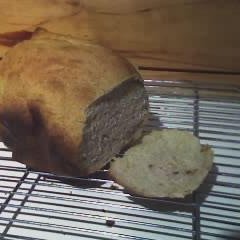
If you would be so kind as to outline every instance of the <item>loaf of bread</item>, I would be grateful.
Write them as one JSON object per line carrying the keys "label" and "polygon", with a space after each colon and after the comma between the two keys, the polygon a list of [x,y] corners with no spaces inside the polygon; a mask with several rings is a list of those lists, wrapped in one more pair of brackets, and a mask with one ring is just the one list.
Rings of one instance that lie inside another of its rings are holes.
{"label": "loaf of bread", "polygon": [[199,139],[187,132],[176,130],[165,130],[161,131],[154,131],[149,134],[144,136],[141,143],[132,147],[121,157],[116,158],[111,162],[110,169],[110,174],[116,181],[118,183],[123,186],[131,192],[146,197],[160,197],[181,198],[193,192],[202,182],[211,168],[213,161],[213,152],[209,146],[201,145]]}
{"label": "loaf of bread", "polygon": [[58,19],[65,16],[70,16],[80,11],[81,7],[80,0],[0,0],[0,58],[13,46],[19,42],[31,38],[31,35],[38,25],[46,23],[54,19]]}
{"label": "loaf of bread", "polygon": [[12,48],[0,63],[0,135],[2,139],[13,151],[13,159],[21,162],[37,170],[72,176],[85,176],[100,169],[128,144],[141,136],[143,127],[147,114],[147,98],[142,79],[132,65],[109,49],[68,37],[41,32],[29,40],[21,43]]}

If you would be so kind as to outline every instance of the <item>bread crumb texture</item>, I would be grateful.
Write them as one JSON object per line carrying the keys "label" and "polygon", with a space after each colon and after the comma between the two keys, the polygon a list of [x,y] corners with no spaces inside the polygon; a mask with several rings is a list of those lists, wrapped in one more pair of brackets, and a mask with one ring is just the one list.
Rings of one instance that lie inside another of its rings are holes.
{"label": "bread crumb texture", "polygon": [[148,197],[160,197],[181,198],[193,192],[202,182],[211,168],[213,161],[213,151],[208,145],[201,145],[199,139],[188,132],[177,130],[163,130],[161,131],[153,131],[149,134],[143,137],[142,143],[130,148],[125,154],[123,158],[117,158],[111,164],[110,173],[117,182],[125,187],[131,192]]}

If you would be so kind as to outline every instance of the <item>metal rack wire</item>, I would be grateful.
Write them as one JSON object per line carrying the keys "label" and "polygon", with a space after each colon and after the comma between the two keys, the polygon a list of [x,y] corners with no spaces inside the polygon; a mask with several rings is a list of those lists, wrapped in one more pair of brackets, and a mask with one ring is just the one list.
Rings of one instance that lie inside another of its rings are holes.
{"label": "metal rack wire", "polygon": [[203,85],[194,83],[188,83],[146,80],[145,85],[149,94],[151,118],[145,129],[177,128],[190,131],[200,137],[202,143],[207,143],[211,145],[215,152],[214,166],[206,180],[193,195],[183,200],[169,199],[149,199],[136,196],[131,196],[121,188],[113,187],[113,182],[108,178],[107,170],[100,171],[90,178],[75,178],[57,177],[47,173],[41,173],[26,169],[24,165],[11,161],[11,153],[2,143],[0,147],[0,238],[9,240],[15,239],[26,240],[61,239],[65,240],[84,239],[126,239],[143,240],[176,239],[213,240],[240,239],[240,100],[240,89],[234,86]]}

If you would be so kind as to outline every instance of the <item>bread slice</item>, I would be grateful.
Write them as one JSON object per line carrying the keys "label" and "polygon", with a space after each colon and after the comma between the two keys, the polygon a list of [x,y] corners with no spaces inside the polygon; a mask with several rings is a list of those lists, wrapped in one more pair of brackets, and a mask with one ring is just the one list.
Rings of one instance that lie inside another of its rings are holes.
{"label": "bread slice", "polygon": [[128,144],[141,136],[142,130],[147,112],[147,99],[143,81],[133,66],[109,49],[68,37],[53,34],[43,33],[33,37],[32,39],[19,44],[12,49],[0,63],[0,121],[2,125],[0,135],[4,141],[13,151],[13,158],[37,170],[52,172],[58,174],[81,176],[87,175],[100,169]]}
{"label": "bread slice", "polygon": [[203,181],[211,167],[213,162],[213,152],[209,146],[201,145],[199,139],[187,132],[178,130],[163,130],[161,131],[153,131],[149,134],[144,136],[141,143],[132,147],[126,152],[122,158],[116,158],[111,162],[109,171],[111,175],[116,181],[118,183],[126,188],[131,192],[147,197],[158,197],[181,198],[193,192]]}

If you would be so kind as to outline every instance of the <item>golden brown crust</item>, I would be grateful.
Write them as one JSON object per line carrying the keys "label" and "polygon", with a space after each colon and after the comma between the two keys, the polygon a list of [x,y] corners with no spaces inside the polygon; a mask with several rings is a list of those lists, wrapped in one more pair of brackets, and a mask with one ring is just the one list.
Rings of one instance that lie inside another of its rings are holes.
{"label": "golden brown crust", "polygon": [[[19,44],[12,49],[0,63],[0,87],[2,94],[0,97],[1,106],[0,111],[0,121],[11,122],[9,128],[22,144],[10,146],[15,150],[15,157],[24,162],[29,161],[33,162],[37,169],[42,170],[41,160],[39,158],[49,159],[49,166],[44,166],[45,170],[58,169],[56,166],[59,162],[55,162],[50,159],[49,152],[54,151],[54,147],[61,150],[62,163],[66,159],[73,160],[75,155],[82,140],[82,132],[85,125],[86,115],[86,110],[91,103],[101,96],[110,91],[124,81],[133,76],[137,76],[135,69],[126,61],[109,50],[99,46],[83,42],[72,38],[59,36],[54,34],[40,33],[31,40]],[[41,129],[36,130],[40,120]],[[28,150],[23,150],[24,146],[28,146]],[[61,169],[54,172],[61,173]],[[15,131],[12,126],[17,126]],[[19,128],[24,130],[19,132]],[[40,150],[36,150],[38,145]],[[53,149],[49,150],[49,146]]]}

